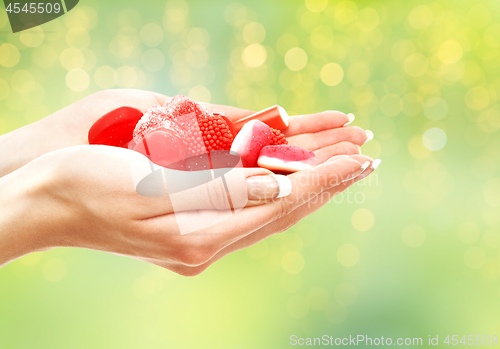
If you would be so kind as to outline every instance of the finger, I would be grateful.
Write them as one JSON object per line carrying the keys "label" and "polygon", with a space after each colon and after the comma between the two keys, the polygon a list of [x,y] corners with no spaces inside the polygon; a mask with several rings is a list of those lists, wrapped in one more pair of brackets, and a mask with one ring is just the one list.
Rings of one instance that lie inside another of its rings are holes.
{"label": "finger", "polygon": [[180,274],[193,276],[198,274],[205,270],[214,263],[225,256],[236,251],[249,247],[267,238],[272,235],[286,230],[304,218],[315,212],[329,202],[336,195],[344,191],[358,181],[361,176],[365,177],[372,173],[373,169],[369,166],[362,174],[356,178],[338,185],[322,193],[313,201],[309,201],[296,209],[289,215],[273,222],[262,228],[225,247],[218,252],[208,261],[198,266],[187,266],[179,264],[175,264],[169,263],[165,264],[158,261],[158,265],[169,268]]}
{"label": "finger", "polygon": [[353,144],[362,145],[368,140],[373,137],[372,131],[367,131],[355,126],[349,126],[326,130],[315,133],[302,134],[290,137],[288,139],[289,144],[300,146],[308,150],[314,151],[325,147],[345,141],[353,143]]}
{"label": "finger", "polygon": [[330,129],[341,127],[350,121],[347,115],[338,111],[325,111],[321,113],[291,116],[289,120],[289,127],[282,131],[286,137],[289,137],[301,134],[314,133]]}
{"label": "finger", "polygon": [[149,183],[142,181],[140,187],[139,194],[166,191],[166,195],[162,198],[151,198],[148,205],[151,209],[150,216],[157,216],[174,212],[178,213],[187,211],[206,210],[230,210],[247,206],[261,205],[279,196],[286,196],[291,186],[290,181],[286,176],[276,175],[270,171],[262,168],[233,168],[217,178],[212,179],[214,174],[211,170],[203,171],[174,171],[167,169],[163,170],[163,180],[158,181],[158,176],[152,177]]}
{"label": "finger", "polygon": [[339,143],[322,148],[314,151],[316,158],[323,162],[329,159],[334,156],[339,155],[356,155],[361,153],[360,146],[346,141],[344,141]]}

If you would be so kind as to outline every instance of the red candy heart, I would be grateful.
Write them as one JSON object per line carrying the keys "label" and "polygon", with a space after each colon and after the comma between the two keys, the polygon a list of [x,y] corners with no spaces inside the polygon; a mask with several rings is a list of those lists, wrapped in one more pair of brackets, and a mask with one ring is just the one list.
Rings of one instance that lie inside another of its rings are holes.
{"label": "red candy heart", "polygon": [[130,141],[132,140],[135,127],[143,115],[141,111],[135,108],[129,107],[121,107],[107,113],[97,120],[90,129],[88,135],[89,144],[104,145],[127,148]]}

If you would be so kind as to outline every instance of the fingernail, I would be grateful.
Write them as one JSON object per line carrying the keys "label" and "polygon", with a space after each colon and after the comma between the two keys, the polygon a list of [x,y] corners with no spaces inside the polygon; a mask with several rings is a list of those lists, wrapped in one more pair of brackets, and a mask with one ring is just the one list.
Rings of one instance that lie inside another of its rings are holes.
{"label": "fingernail", "polygon": [[377,168],[380,164],[382,160],[381,159],[377,159],[373,161],[371,168],[372,170],[376,170]]}
{"label": "fingernail", "polygon": [[342,126],[347,126],[351,124],[354,120],[355,119],[355,115],[351,113],[348,113],[347,116],[348,120],[349,121]]}
{"label": "fingernail", "polygon": [[370,165],[370,162],[368,161],[362,164],[362,166],[358,170],[347,176],[347,178],[343,180],[343,182],[351,180],[357,177],[363,173]]}
{"label": "fingernail", "polygon": [[270,175],[270,176],[274,177],[278,184],[279,190],[278,196],[275,198],[279,198],[287,196],[291,193],[292,189],[292,184],[289,178],[290,177],[288,177],[284,175],[279,175],[274,174]]}
{"label": "fingernail", "polygon": [[278,198],[286,196],[291,193],[291,181],[287,176],[279,175],[271,174],[273,175],[261,175],[249,177],[246,180],[247,189],[248,195],[249,200],[259,201],[270,200],[274,198]]}
{"label": "fingernail", "polygon": [[367,138],[365,142],[363,143],[365,144],[374,138],[374,135],[372,131],[370,130],[365,130],[366,136]]}

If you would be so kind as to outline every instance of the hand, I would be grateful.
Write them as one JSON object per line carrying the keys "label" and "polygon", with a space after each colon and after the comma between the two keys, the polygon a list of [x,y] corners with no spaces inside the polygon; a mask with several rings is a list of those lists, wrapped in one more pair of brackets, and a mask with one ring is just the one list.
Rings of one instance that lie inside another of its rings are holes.
{"label": "hand", "polygon": [[[144,112],[149,107],[156,104],[163,105],[169,97],[151,92],[139,90],[116,89],[97,92],[37,122],[0,137],[0,177],[9,173],[23,166],[37,157],[55,150],[78,145],[88,145],[87,135],[91,126],[99,117],[112,110],[124,105],[134,107]],[[284,133],[290,143],[313,151],[320,160],[324,161],[332,156],[341,154],[352,155],[361,153],[359,148],[367,139],[367,134],[361,128],[351,126],[343,127],[348,121],[347,116],[340,112],[329,111],[321,113],[291,117],[289,127]],[[233,107],[202,103],[208,110],[223,112],[231,119],[237,120],[253,112]]]}
{"label": "hand", "polygon": [[[372,159],[361,155],[336,157],[310,170],[298,172],[289,176],[293,189],[289,196],[273,200],[277,193],[274,187],[262,191],[266,204],[244,208],[220,222],[203,228],[192,234],[181,235],[175,215],[184,215],[189,219],[196,220],[205,219],[207,214],[218,215],[228,210],[222,205],[218,204],[226,194],[221,182],[213,181],[195,188],[180,197],[186,199],[178,201],[174,211],[172,197],[147,197],[137,194],[131,172],[131,166],[148,160],[140,154],[126,149],[101,146],[79,146],[56,151],[40,157],[13,173],[0,179],[0,188],[5,195],[0,198],[0,210],[5,213],[0,218],[0,266],[24,254],[58,246],[70,246],[100,250],[128,256],[153,263],[183,275],[196,275],[227,254],[255,243],[275,233],[283,231],[326,203],[332,196],[348,187],[371,172],[370,167],[362,173],[362,164]],[[267,177],[269,171],[262,169],[245,169],[245,177]],[[248,189],[245,184],[238,187]]]}

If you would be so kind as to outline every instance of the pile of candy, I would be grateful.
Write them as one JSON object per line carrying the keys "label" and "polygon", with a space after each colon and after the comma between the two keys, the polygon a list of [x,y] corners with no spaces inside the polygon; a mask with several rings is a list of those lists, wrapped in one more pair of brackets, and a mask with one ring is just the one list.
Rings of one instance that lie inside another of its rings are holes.
{"label": "pile of candy", "polygon": [[97,144],[128,148],[147,156],[154,164],[173,169],[189,171],[232,166],[236,153],[244,167],[261,167],[278,172],[294,172],[313,167],[319,163],[312,152],[289,144],[281,131],[288,127],[288,116],[281,106],[274,106],[233,122],[221,113],[210,112],[196,102],[184,96],[178,95],[168,100],[164,106],[154,105],[143,114],[140,110],[129,107],[121,107],[102,116],[89,130],[89,144]]}

